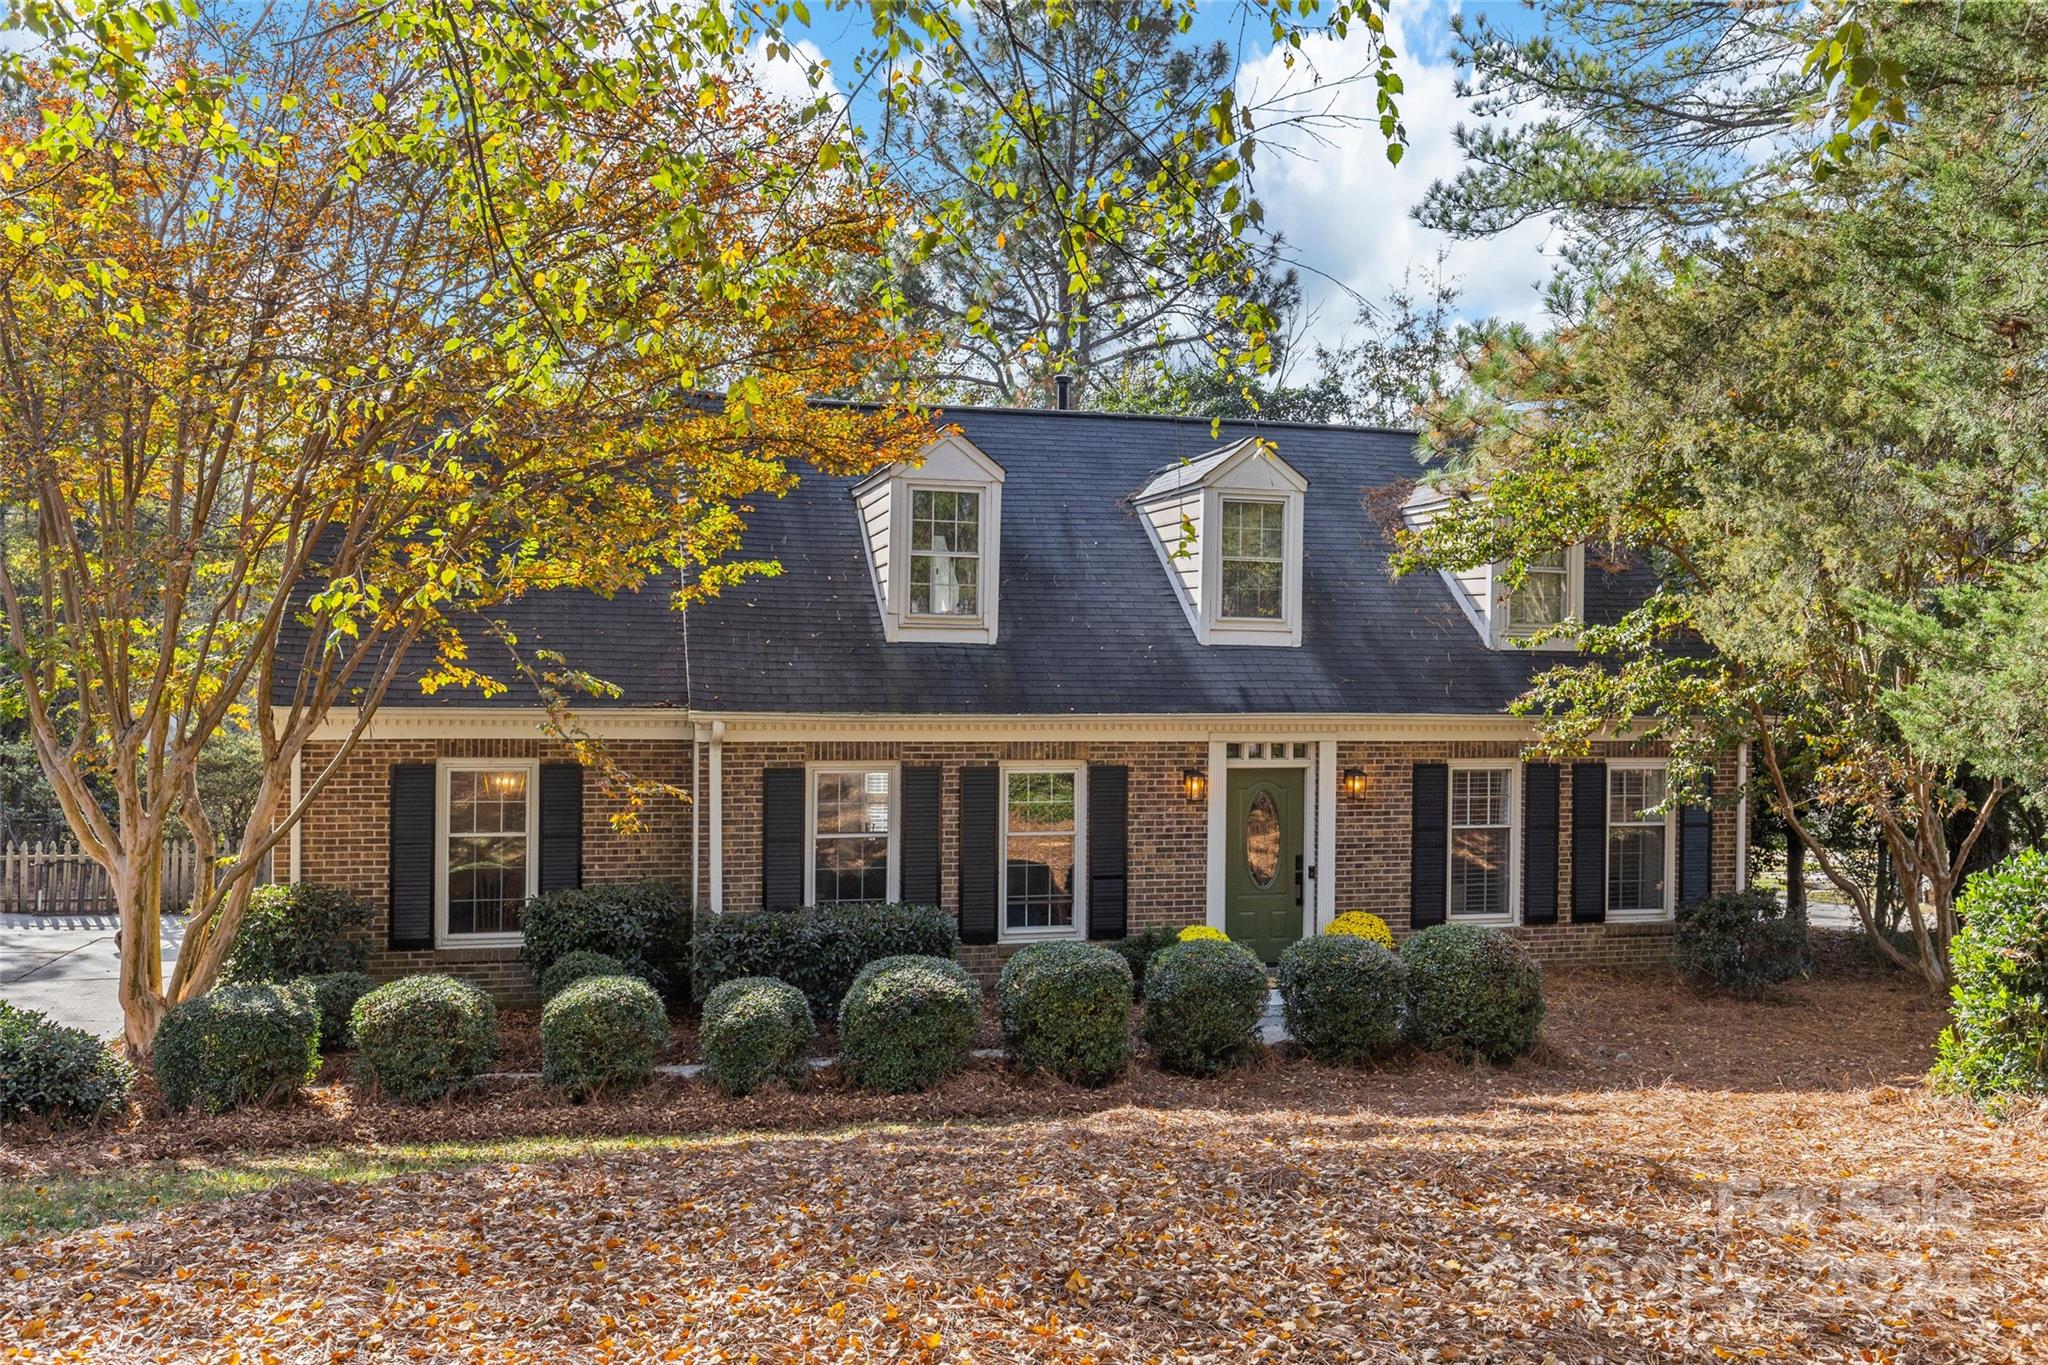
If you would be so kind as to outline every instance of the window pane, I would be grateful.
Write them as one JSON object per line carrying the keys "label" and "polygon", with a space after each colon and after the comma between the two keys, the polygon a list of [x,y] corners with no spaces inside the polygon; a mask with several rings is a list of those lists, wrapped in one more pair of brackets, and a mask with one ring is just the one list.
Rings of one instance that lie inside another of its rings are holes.
{"label": "window pane", "polygon": [[1660,768],[1618,768],[1610,770],[1610,799],[1609,822],[1615,824],[1655,821],[1661,824],[1664,816],[1651,810],[1662,804],[1666,795],[1666,772]]}
{"label": "window pane", "polygon": [[1021,772],[1009,772],[1005,782],[1006,808],[1005,925],[1013,930],[1066,928],[1073,924],[1073,882],[1075,858],[1076,780],[1072,772]]}
{"label": "window pane", "polygon": [[1610,910],[1661,910],[1665,907],[1664,880],[1666,849],[1664,827],[1658,826],[1620,826],[1610,830],[1608,857]]}
{"label": "window pane", "polygon": [[1452,807],[1451,818],[1453,826],[1504,825],[1509,821],[1508,807],[1509,773],[1505,770],[1455,770],[1452,775]]}
{"label": "window pane", "polygon": [[1282,566],[1279,562],[1225,559],[1222,567],[1221,615],[1234,618],[1278,619],[1281,615],[1281,592]]}
{"label": "window pane", "polygon": [[1245,838],[1247,870],[1254,884],[1262,889],[1272,886],[1278,870],[1281,835],[1280,821],[1275,803],[1269,793],[1262,791],[1255,796],[1247,815]]}
{"label": "window pane", "polygon": [[1561,623],[1567,617],[1568,579],[1566,573],[1532,568],[1510,595],[1509,618],[1512,625],[1519,628],[1537,628]]}
{"label": "window pane", "polygon": [[819,902],[887,900],[888,888],[888,845],[891,771],[884,769],[865,770],[827,770],[814,773],[816,814],[813,899]]}
{"label": "window pane", "polygon": [[520,930],[520,912],[526,893],[527,842],[524,836],[452,836],[449,843],[448,933],[453,934],[481,934],[514,933]]}
{"label": "window pane", "polygon": [[1454,916],[1504,916],[1508,913],[1509,853],[1509,832],[1503,828],[1455,830],[1453,834],[1449,913]]}

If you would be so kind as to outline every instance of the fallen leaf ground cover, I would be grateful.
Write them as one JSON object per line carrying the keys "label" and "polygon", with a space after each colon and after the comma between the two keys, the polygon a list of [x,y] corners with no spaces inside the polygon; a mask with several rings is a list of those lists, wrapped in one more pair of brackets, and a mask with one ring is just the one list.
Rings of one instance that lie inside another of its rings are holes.
{"label": "fallen leaf ground cover", "polygon": [[647,1359],[1334,1359],[1613,1360],[1747,1358],[1931,1361],[2048,1359],[2048,1126],[2033,1112],[1994,1126],[1921,1085],[1941,1012],[1909,984],[1867,975],[1805,982],[1762,1004],[1701,997],[1666,979],[1557,973],[1540,1053],[1505,1071],[1469,1070],[1418,1057],[1355,1073],[1282,1058],[1223,1082],[1182,1081],[1143,1067],[1109,1090],[1087,1093],[979,1067],[930,1095],[878,1101],[825,1088],[734,1103],[679,1081],[612,1103],[572,1108],[520,1084],[440,1110],[353,1106],[344,1093],[257,1119],[235,1145],[212,1119],[27,1143],[6,1160],[26,1180],[90,1182],[142,1169],[203,1170],[268,1161],[284,1174],[254,1192],[0,1248],[0,1342],[21,1359]]}

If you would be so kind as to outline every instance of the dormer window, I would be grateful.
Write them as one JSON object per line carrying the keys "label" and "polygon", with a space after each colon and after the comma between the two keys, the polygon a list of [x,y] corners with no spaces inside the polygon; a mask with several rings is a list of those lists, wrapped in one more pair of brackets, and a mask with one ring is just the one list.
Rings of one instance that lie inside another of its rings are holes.
{"label": "dormer window", "polygon": [[1224,620],[1279,621],[1284,611],[1286,503],[1224,498],[1222,504],[1220,553],[1222,569],[1220,615]]}
{"label": "dormer window", "polygon": [[[1489,576],[1498,584],[1493,593],[1496,641],[1515,641],[1549,631],[1584,617],[1584,547],[1573,546],[1534,556],[1526,562],[1521,582],[1510,590],[1505,584],[1501,566],[1494,566]],[[1567,636],[1543,642],[1562,648],[1575,647]]]}
{"label": "dormer window", "polygon": [[853,497],[867,552],[886,641],[989,644],[996,642],[1000,557],[1002,467],[958,434],[947,434],[926,447],[919,460],[885,467],[855,486]]}
{"label": "dormer window", "polygon": [[[1460,570],[1442,569],[1441,575],[1459,607],[1489,647],[1497,649],[1532,648],[1567,651],[1577,649],[1576,639],[1567,631],[1532,645],[1527,640],[1584,619],[1585,546],[1576,545],[1534,555],[1526,561],[1520,582],[1509,588],[1505,563],[1481,564]],[[1402,506],[1403,521],[1410,530],[1419,531],[1430,525],[1458,495],[1425,485],[1417,488]]]}
{"label": "dormer window", "polygon": [[1303,576],[1303,515],[1308,481],[1284,461],[1271,441],[1251,438],[1159,471],[1133,500],[1201,644],[1297,646],[1300,642]]}
{"label": "dormer window", "polygon": [[980,495],[978,491],[929,489],[912,486],[910,493],[911,554],[909,615],[979,618],[978,600]]}

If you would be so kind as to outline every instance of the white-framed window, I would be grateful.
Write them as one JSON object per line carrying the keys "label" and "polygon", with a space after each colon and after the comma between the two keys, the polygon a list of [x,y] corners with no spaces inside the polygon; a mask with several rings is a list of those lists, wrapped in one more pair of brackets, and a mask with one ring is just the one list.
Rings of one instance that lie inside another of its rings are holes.
{"label": "white-framed window", "polygon": [[[1500,636],[1510,639],[1525,638],[1584,618],[1584,546],[1574,545],[1529,558],[1520,583],[1502,593],[1498,600],[1498,628]],[[1573,648],[1572,640],[1562,637],[1546,642],[1544,647]],[[1496,565],[1489,575],[1498,579],[1502,570]]]}
{"label": "white-framed window", "polygon": [[525,900],[538,893],[538,761],[505,759],[443,760],[437,765],[436,838],[436,943],[453,946],[516,945],[522,938],[521,914]]}
{"label": "white-framed window", "polygon": [[910,545],[908,614],[918,617],[980,618],[980,595],[981,494],[975,490],[911,486],[910,492]]}
{"label": "white-framed window", "polygon": [[807,887],[809,903],[884,902],[896,899],[896,768],[892,765],[814,765],[809,769],[807,801],[811,840]]}
{"label": "white-framed window", "polygon": [[1448,916],[1455,921],[1506,923],[1512,920],[1515,834],[1514,765],[1454,765],[1449,772],[1449,841]]}
{"label": "white-framed window", "polygon": [[1664,804],[1668,791],[1667,771],[1662,761],[1610,761],[1608,768],[1607,912],[1610,919],[1661,919],[1671,916],[1675,845],[1670,812],[1654,809]]}
{"label": "white-framed window", "polygon": [[1226,620],[1279,621],[1285,609],[1286,543],[1286,505],[1284,501],[1223,498],[1220,510],[1220,551],[1219,617]]}
{"label": "white-framed window", "polygon": [[1079,937],[1084,923],[1085,903],[1082,874],[1084,777],[1079,766],[1017,766],[1003,767],[1002,866],[1004,870],[1002,938]]}

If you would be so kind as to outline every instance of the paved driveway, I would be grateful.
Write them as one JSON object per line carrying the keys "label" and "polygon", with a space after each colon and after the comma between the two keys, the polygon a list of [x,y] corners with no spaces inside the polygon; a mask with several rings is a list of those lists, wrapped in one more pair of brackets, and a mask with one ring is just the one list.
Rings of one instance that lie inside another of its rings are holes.
{"label": "paved driveway", "polygon": [[[0,999],[43,1011],[59,1021],[111,1039],[121,1032],[121,1015],[117,997],[118,955],[116,948],[117,919],[112,916],[36,916],[0,915]],[[166,974],[171,967],[184,929],[184,919],[165,917],[163,933]]]}

